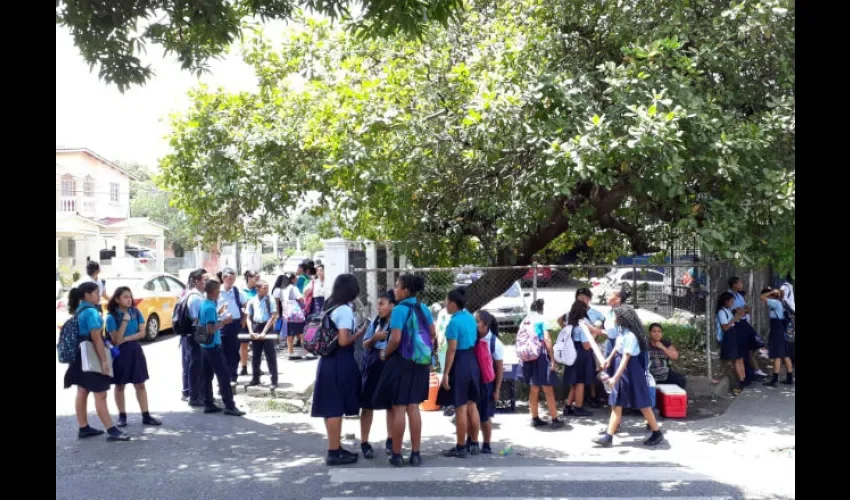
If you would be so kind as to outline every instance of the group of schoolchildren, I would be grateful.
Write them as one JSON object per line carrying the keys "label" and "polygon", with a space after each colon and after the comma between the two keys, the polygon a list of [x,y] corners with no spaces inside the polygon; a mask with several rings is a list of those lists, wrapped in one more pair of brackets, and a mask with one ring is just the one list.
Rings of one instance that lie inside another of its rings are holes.
{"label": "group of schoolchildren", "polygon": [[[360,415],[360,450],[364,458],[373,459],[377,454],[369,441],[375,410],[385,410],[387,436],[384,450],[392,466],[422,465],[420,404],[428,399],[432,367],[439,371],[437,357],[437,333],[431,310],[417,298],[425,287],[424,277],[408,274],[399,276],[394,288],[378,297],[376,318],[357,329],[352,303],[361,291],[354,275],[344,274],[337,278],[323,308],[337,331],[337,348],[319,360],[311,412],[311,416],[325,418],[328,442],[326,465],[343,465],[357,462],[359,454],[341,448],[342,417]],[[457,443],[443,454],[450,457],[464,457],[468,454],[493,453],[490,444],[492,429],[489,420],[494,414],[502,377],[503,346],[499,340],[495,317],[481,310],[474,316],[466,310],[465,288],[451,290],[446,299],[446,308],[451,317],[445,329],[446,354],[436,402],[441,405],[452,405],[456,410]],[[411,450],[406,460],[402,455],[402,444],[406,428],[410,434]],[[356,342],[362,342],[366,352],[359,367],[354,355]],[[483,378],[479,360],[493,366]],[[483,432],[483,442],[479,444],[479,432]]]}
{"label": "group of schoolchildren", "polygon": [[[145,317],[136,309],[132,291],[127,287],[118,287],[110,298],[105,292],[105,283],[98,278],[100,269],[98,262],[88,262],[87,271],[88,277],[75,284],[68,296],[68,308],[78,329],[76,350],[64,376],[64,387],[77,386],[75,411],[79,429],[78,437],[82,439],[106,434],[108,442],[129,441],[131,436],[123,430],[128,424],[125,401],[125,388],[128,383],[133,385],[142,416],[142,424],[148,426],[160,426],[162,422],[150,414],[145,383],[149,378],[146,360],[139,341],[145,337]],[[96,412],[106,431],[89,426],[87,407],[89,393],[94,394]],[[108,408],[107,393],[114,386],[114,399],[119,412],[118,422],[113,421]],[[97,360],[90,360],[84,365],[82,350],[87,343],[92,344]],[[105,322],[100,308],[101,298],[108,298],[107,310]]]}
{"label": "group of schoolchildren", "polygon": [[[548,426],[555,430],[565,425],[558,413],[554,388],[561,383],[570,389],[562,412],[563,417],[587,417],[593,413],[584,407],[587,400],[596,397],[598,372],[607,373],[609,390],[608,403],[612,409],[609,425],[594,441],[599,446],[607,447],[613,445],[613,437],[619,426],[624,408],[639,410],[645,417],[651,433],[643,443],[648,446],[655,446],[664,440],[653,411],[649,380],[649,352],[650,344],[641,321],[633,308],[623,304],[628,295],[625,290],[616,291],[608,300],[611,310],[606,316],[591,308],[592,292],[585,287],[576,291],[576,299],[569,312],[557,320],[563,331],[558,335],[568,335],[564,342],[571,342],[576,357],[565,363],[562,380],[558,373],[559,369],[554,350],[555,343],[545,326],[542,314],[544,302],[540,299],[532,303],[529,328],[540,344],[539,352],[533,358],[521,353],[526,359],[522,360],[522,378],[529,387],[529,407],[534,427]],[[540,418],[538,404],[541,389],[545,397],[550,417],[548,422]],[[593,351],[597,340],[606,340],[604,358],[598,360]],[[519,347],[524,341],[522,327],[516,341]]]}
{"label": "group of schoolchildren", "polygon": [[[746,304],[743,280],[739,277],[732,277],[729,281],[729,289],[718,297],[715,322],[717,339],[721,347],[721,359],[729,362],[738,384],[732,388],[732,392],[737,395],[754,382],[767,375],[758,368],[756,353],[764,350],[765,344],[761,337],[750,324],[752,308]],[[770,326],[767,345],[767,357],[771,360],[772,376],[764,385],[775,388],[779,382],[780,367],[783,363],[786,370],[785,385],[794,385],[794,342],[792,322],[795,310],[794,291],[789,277],[786,278],[778,289],[767,287],[761,290],[760,298],[768,307]]]}

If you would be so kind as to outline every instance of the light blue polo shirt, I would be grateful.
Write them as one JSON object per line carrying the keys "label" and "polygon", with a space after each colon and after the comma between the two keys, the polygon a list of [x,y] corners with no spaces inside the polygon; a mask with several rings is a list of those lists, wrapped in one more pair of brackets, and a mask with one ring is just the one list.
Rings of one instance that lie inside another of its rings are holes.
{"label": "light blue polo shirt", "polygon": [[250,299],[246,310],[253,323],[266,323],[271,319],[271,315],[276,312],[276,300],[267,295],[262,298],[258,296]]}
{"label": "light blue polo shirt", "polygon": [[330,317],[337,329],[348,329],[351,335],[353,335],[356,329],[356,319],[352,308],[350,304],[344,304],[338,307],[337,307],[331,312]]}
{"label": "light blue polo shirt", "polygon": [[189,295],[187,299],[187,304],[190,318],[194,321],[198,321],[201,306],[204,301],[204,294],[196,290],[192,290]]}
{"label": "light blue polo shirt", "polygon": [[81,301],[77,311],[79,326],[79,336],[82,337],[89,338],[91,331],[96,330],[101,331],[104,325],[102,317],[98,308],[86,301]]}
{"label": "light blue polo shirt", "polygon": [[640,352],[640,346],[637,337],[630,330],[625,330],[617,339],[615,345],[615,349],[620,355],[627,354],[631,356],[637,356]]}
{"label": "light blue polo shirt", "polygon": [[476,318],[468,311],[464,309],[454,314],[448,324],[446,331],[446,340],[457,340],[457,350],[467,350],[473,348],[478,339]]}
{"label": "light blue polo shirt", "polygon": [[724,332],[721,325],[728,324],[731,322],[734,316],[729,308],[724,308],[717,312],[716,319],[716,338],[718,342],[722,342],[723,338]]}
{"label": "light blue polo shirt", "polygon": [[[734,291],[730,289],[729,292],[733,294],[734,298],[734,303],[732,307],[733,310],[739,308],[747,306],[746,300],[743,294]],[[742,318],[746,321],[750,322],[750,315],[748,314]]]}
{"label": "light blue polo shirt", "polygon": [[605,315],[595,309],[591,308],[588,311],[587,316],[591,324],[595,324],[597,322],[605,322]]}
{"label": "light blue polo shirt", "polygon": [[222,287],[218,301],[218,305],[227,304],[227,311],[234,320],[240,320],[242,315],[241,311],[236,302],[236,293],[239,293],[240,304],[244,307],[247,305],[250,299],[244,292],[234,286],[227,290]]}
{"label": "light blue polo shirt", "polygon": [[769,319],[777,319],[781,320],[784,319],[784,307],[781,301],[776,299],[767,299],[767,303],[769,311]]}
{"label": "light blue polo shirt", "polygon": [[[204,300],[200,307],[198,325],[206,325],[219,323],[218,322],[217,304],[210,300]],[[201,346],[207,349],[211,349],[221,344],[221,338],[220,329],[216,329],[214,335],[212,343],[208,344],[201,344]]]}
{"label": "light blue polo shirt", "polygon": [[620,334],[620,330],[616,323],[616,316],[613,309],[606,315],[604,324],[605,328],[605,333],[608,339],[613,341],[617,339]]}
{"label": "light blue polo shirt", "polygon": [[[140,325],[145,321],[141,312],[137,309],[131,308],[129,313],[130,317],[124,335],[127,336],[134,335],[140,331]],[[106,326],[107,333],[117,332],[120,328],[120,325],[123,320],[124,314],[121,310],[117,310],[115,314],[111,313],[107,315]]]}

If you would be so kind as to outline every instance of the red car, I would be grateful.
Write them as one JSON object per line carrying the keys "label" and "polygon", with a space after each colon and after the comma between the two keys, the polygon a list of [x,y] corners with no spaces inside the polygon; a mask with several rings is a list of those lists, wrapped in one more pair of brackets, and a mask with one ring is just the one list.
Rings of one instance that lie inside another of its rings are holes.
{"label": "red car", "polygon": [[[537,271],[537,284],[540,286],[547,286],[551,280],[553,272],[551,267],[538,265],[536,269]],[[533,283],[534,275],[534,267],[531,267],[523,277],[522,280],[523,284],[529,284]]]}

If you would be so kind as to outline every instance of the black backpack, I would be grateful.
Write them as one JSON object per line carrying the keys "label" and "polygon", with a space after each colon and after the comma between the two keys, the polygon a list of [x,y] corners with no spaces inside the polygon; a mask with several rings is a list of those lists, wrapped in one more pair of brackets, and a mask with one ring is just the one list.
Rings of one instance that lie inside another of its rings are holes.
{"label": "black backpack", "polygon": [[174,332],[180,336],[193,336],[194,332],[194,322],[191,317],[188,304],[190,296],[195,295],[201,296],[199,292],[193,291],[190,292],[177,303],[174,309],[172,319]]}

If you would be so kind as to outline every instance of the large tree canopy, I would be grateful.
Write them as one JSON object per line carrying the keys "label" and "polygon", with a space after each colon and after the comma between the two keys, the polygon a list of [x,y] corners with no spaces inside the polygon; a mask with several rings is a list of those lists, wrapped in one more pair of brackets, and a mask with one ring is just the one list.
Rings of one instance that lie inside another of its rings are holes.
{"label": "large tree canopy", "polygon": [[116,84],[122,92],[132,85],[144,84],[153,74],[150,66],[143,63],[139,56],[149,42],[161,45],[167,54],[174,53],[184,69],[199,72],[206,70],[210,59],[223,55],[234,41],[241,37],[245,20],[288,20],[301,7],[333,18],[350,19],[349,5],[353,7],[355,22],[349,25],[362,35],[389,35],[401,32],[410,35],[420,35],[430,21],[446,22],[461,5],[461,0],[372,0],[357,2],[342,0],[112,0],[56,0],[56,24],[68,27],[86,62],[93,67],[99,66],[99,76],[107,82]]}
{"label": "large tree canopy", "polygon": [[[162,181],[197,227],[216,228],[205,237],[226,233],[228,238],[268,229],[309,190],[321,193],[321,205],[350,236],[399,241],[417,263],[435,264],[483,259],[494,265],[527,265],[538,252],[560,239],[583,242],[613,234],[623,236],[636,252],[652,251],[672,234],[696,235],[707,249],[726,257],[745,256],[789,270],[793,267],[795,178],[794,15],[793,1],[732,2],[666,0],[660,1],[504,0],[467,8],[460,23],[431,31],[420,42],[398,37],[366,41],[325,22],[310,20],[292,32],[280,49],[259,38],[253,39],[245,59],[256,68],[259,92],[231,94],[203,88],[193,93],[194,108],[173,120],[172,154],[164,159]],[[505,284],[517,276],[506,275],[497,279]]]}

